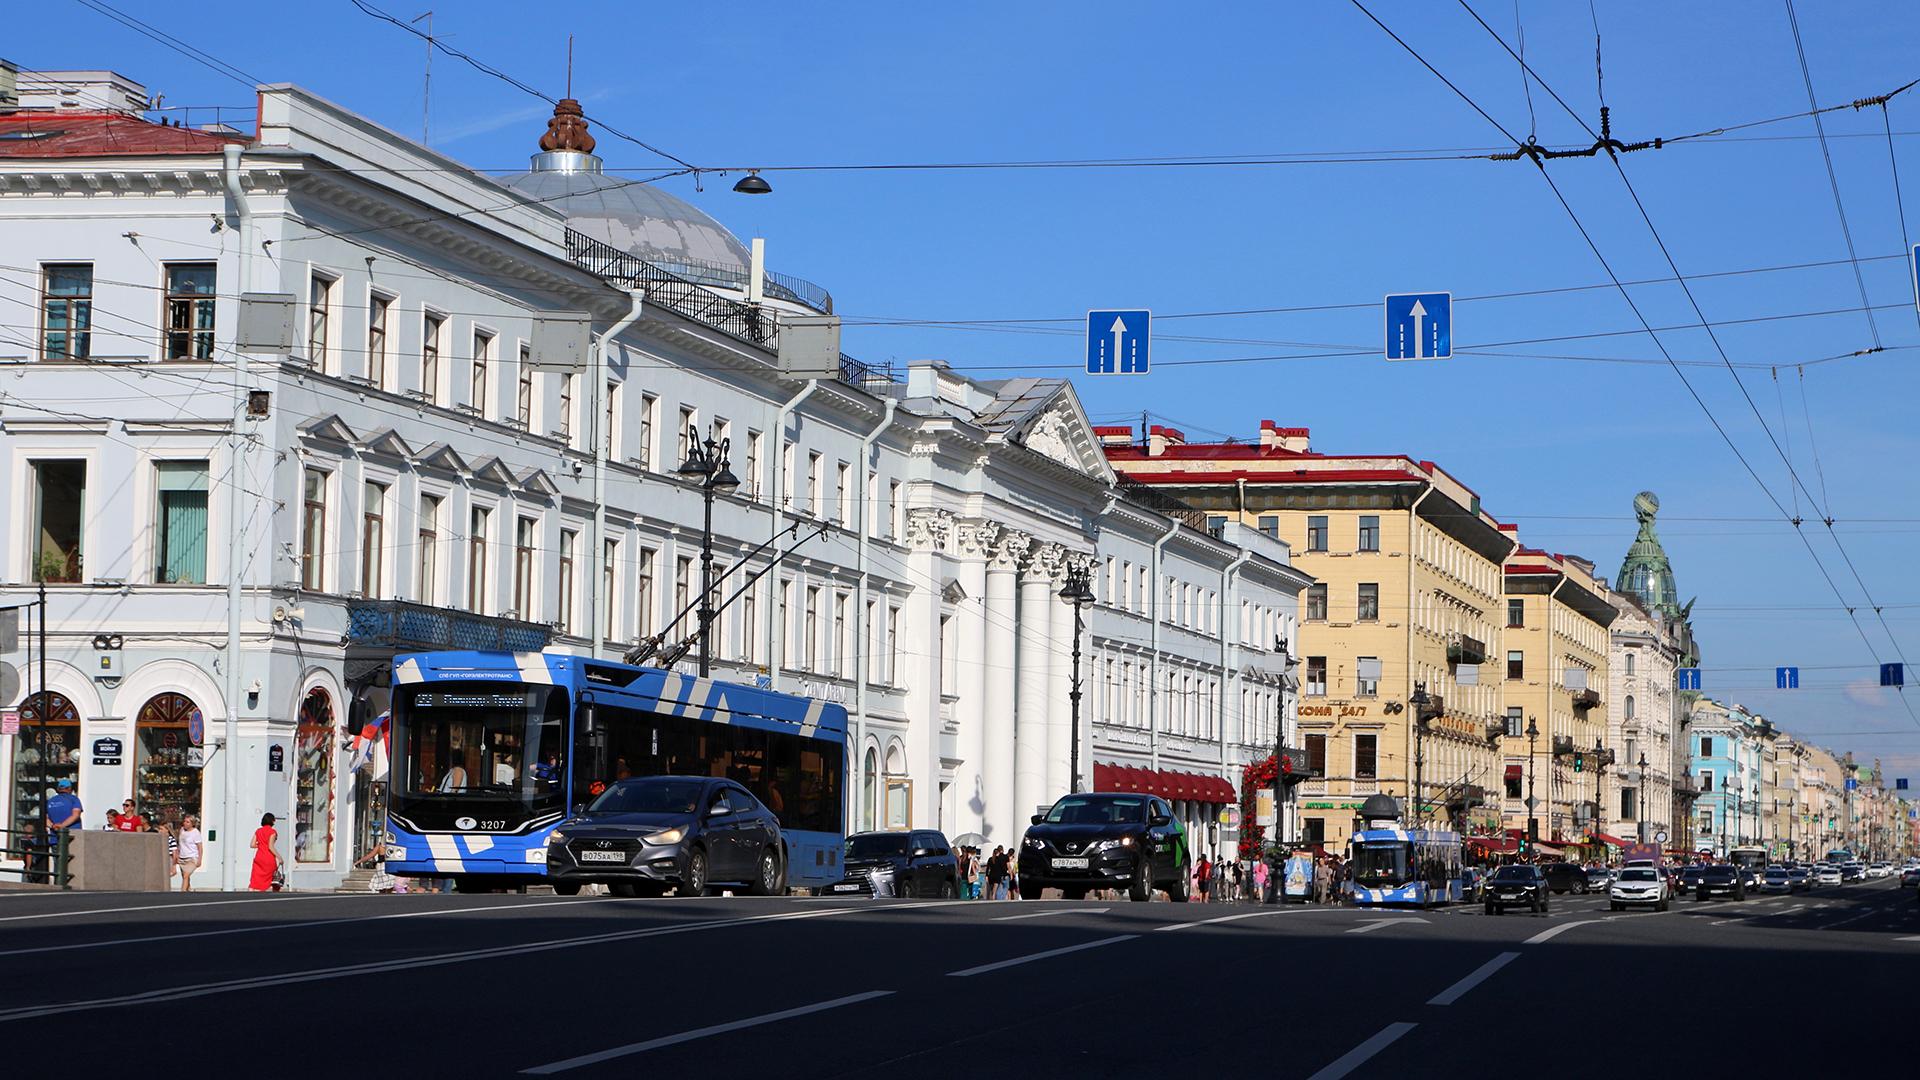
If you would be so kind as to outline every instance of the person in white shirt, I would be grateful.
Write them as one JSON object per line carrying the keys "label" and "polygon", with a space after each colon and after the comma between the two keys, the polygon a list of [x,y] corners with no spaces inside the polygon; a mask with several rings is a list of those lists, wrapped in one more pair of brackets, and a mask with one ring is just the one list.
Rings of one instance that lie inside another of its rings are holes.
{"label": "person in white shirt", "polygon": [[177,853],[176,862],[181,878],[181,891],[191,891],[191,878],[201,864],[204,837],[198,826],[198,818],[194,815],[185,815],[177,840]]}

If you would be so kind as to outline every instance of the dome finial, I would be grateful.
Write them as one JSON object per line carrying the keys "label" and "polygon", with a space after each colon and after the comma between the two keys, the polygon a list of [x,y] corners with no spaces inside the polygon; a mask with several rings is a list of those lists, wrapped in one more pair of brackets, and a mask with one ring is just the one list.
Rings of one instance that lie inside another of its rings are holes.
{"label": "dome finial", "polygon": [[556,104],[553,116],[548,122],[548,130],[539,140],[540,149],[547,152],[567,152],[592,153],[597,142],[588,131],[588,125],[579,102],[572,98],[563,98]]}

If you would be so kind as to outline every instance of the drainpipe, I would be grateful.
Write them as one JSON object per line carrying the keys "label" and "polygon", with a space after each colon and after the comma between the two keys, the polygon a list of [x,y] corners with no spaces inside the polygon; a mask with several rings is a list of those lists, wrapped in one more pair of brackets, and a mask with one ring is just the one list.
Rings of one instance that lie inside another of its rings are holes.
{"label": "drainpipe", "polygon": [[1237,690],[1241,686],[1237,665],[1230,665],[1230,651],[1238,646],[1228,631],[1228,614],[1235,609],[1234,576],[1251,559],[1253,552],[1243,547],[1234,561],[1222,570],[1221,591],[1223,606],[1219,625],[1221,629],[1220,651],[1223,674],[1223,691],[1217,703],[1220,761],[1223,777],[1230,779],[1226,722],[1227,702],[1227,683],[1230,676],[1233,689]]}
{"label": "drainpipe", "polygon": [[1151,602],[1150,667],[1148,694],[1150,767],[1157,772],[1159,764],[1159,734],[1158,730],[1160,682],[1160,633],[1162,614],[1163,583],[1161,579],[1162,556],[1165,546],[1177,534],[1180,524],[1177,519],[1169,518],[1167,533],[1152,545],[1150,595]]}
{"label": "drainpipe", "polygon": [[[1409,530],[1406,555],[1407,609],[1404,619],[1406,646],[1405,656],[1407,665],[1406,683],[1402,700],[1412,698],[1414,679],[1413,646],[1415,601],[1414,590],[1414,567],[1417,549],[1414,538],[1417,527],[1419,506],[1437,489],[1430,481],[1427,487],[1409,508]],[[1419,793],[1413,791],[1411,781],[1412,765],[1415,756],[1414,735],[1418,722],[1417,709],[1407,724],[1403,759],[1409,778],[1408,790],[1411,796],[1405,810],[1414,814],[1417,821]]]}
{"label": "drainpipe", "polygon": [[[858,539],[856,559],[855,633],[853,750],[848,766],[851,779],[848,784],[849,800],[858,800],[864,765],[863,754],[867,715],[867,659],[865,655],[868,630],[866,619],[871,509],[862,489],[856,500],[858,508],[856,526]],[[864,487],[872,449],[876,441],[891,425],[898,403],[896,399],[887,398],[880,423],[863,438],[860,445],[859,460],[862,471],[858,482]]]}
{"label": "drainpipe", "polygon": [[[611,598],[604,594],[604,552],[606,476],[611,432],[600,430],[605,424],[607,358],[610,344],[641,317],[645,295],[639,290],[630,290],[631,307],[628,313],[600,337],[590,370],[592,374],[590,430],[594,433],[594,455],[592,545],[587,566],[592,598],[591,626],[592,656],[598,660],[605,656],[606,615]],[[520,612],[522,619],[531,619],[529,612]]]}
{"label": "drainpipe", "polygon": [[[819,379],[809,379],[799,392],[780,407],[774,427],[774,445],[769,464],[773,474],[771,483],[773,511],[771,536],[778,536],[788,523],[788,511],[784,489],[786,450],[786,426],[795,408],[811,396],[819,387]],[[771,688],[780,689],[786,627],[777,614],[779,606],[776,594],[768,605],[769,614],[767,636]],[[782,586],[778,573],[770,574],[772,589],[779,590]],[[856,613],[856,618],[864,618],[863,614]]]}
{"label": "drainpipe", "polygon": [[[239,847],[237,840],[242,831],[238,821],[238,713],[242,701],[241,661],[241,626],[243,603],[242,567],[245,553],[246,509],[244,488],[246,449],[248,358],[238,347],[233,351],[233,411],[230,444],[229,520],[226,570],[228,619],[225,653],[224,794],[221,805],[221,845],[219,887],[228,891],[236,886],[234,863]],[[238,225],[238,294],[243,295],[251,288],[253,217],[240,172],[243,146],[230,143],[223,148],[223,179]]]}

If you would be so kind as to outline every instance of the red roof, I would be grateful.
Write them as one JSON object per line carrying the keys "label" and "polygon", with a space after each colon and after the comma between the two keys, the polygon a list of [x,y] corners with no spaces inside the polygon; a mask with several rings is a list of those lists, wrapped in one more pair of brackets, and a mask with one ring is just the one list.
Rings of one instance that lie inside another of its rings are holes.
{"label": "red roof", "polygon": [[248,136],[213,132],[153,123],[130,114],[99,112],[65,112],[53,113],[24,111],[0,114],[0,157],[17,158],[184,155],[218,155],[226,144],[250,142]]}

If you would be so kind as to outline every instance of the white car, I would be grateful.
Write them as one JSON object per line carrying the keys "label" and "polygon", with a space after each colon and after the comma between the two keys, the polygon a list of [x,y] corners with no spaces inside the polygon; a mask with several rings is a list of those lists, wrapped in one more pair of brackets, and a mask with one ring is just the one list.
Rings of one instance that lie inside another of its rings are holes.
{"label": "white car", "polygon": [[1647,905],[1658,911],[1669,910],[1671,898],[1666,880],[1656,867],[1623,867],[1609,888],[1610,910],[1620,911],[1630,905]]}
{"label": "white car", "polygon": [[1893,871],[1892,867],[1886,863],[1875,863],[1868,866],[1867,876],[1872,879],[1878,879],[1887,877],[1891,875]]}
{"label": "white car", "polygon": [[1818,885],[1840,885],[1843,881],[1843,875],[1839,864],[1824,863],[1817,866],[1815,873]]}

